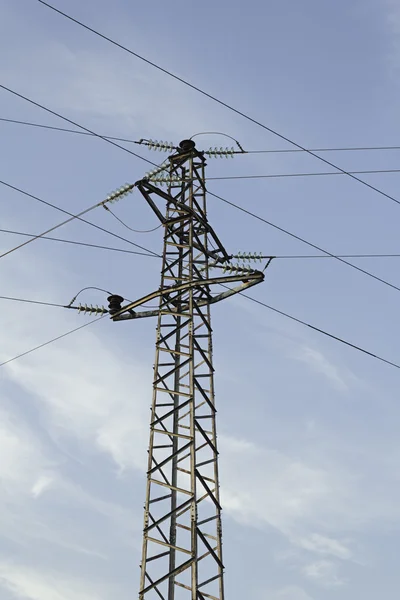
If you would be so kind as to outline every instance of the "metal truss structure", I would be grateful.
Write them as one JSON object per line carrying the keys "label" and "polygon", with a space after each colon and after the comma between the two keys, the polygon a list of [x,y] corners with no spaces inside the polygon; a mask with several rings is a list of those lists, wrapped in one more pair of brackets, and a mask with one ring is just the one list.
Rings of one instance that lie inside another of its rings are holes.
{"label": "metal truss structure", "polygon": [[[136,185],[165,228],[160,289],[122,307],[123,298],[116,296],[109,297],[109,311],[113,320],[118,321],[154,316],[158,319],[151,416],[139,600],[224,600],[221,518],[212,349],[211,305],[262,281],[265,274],[255,269],[235,266],[207,219],[204,153],[197,150],[193,141],[185,139],[168,159],[166,179],[169,187],[164,191],[152,183],[151,176],[140,181]],[[141,310],[141,306],[154,299],[158,300],[158,310]],[[159,207],[160,201],[166,206],[166,212]]]}

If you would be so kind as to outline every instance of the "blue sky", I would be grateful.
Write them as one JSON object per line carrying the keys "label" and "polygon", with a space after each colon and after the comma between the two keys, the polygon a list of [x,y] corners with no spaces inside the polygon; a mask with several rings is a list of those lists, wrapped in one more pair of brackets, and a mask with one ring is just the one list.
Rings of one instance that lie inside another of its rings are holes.
{"label": "blue sky", "polygon": [[[213,317],[226,576],[227,599],[281,600],[394,599],[400,583],[396,557],[400,538],[400,515],[398,371],[330,340],[238,296],[213,308]],[[106,319],[1,368],[0,420],[0,586],[2,599],[55,600],[126,600],[137,595],[155,328],[154,322],[112,323]],[[124,0],[88,2],[53,0],[55,5],[307,147],[399,145],[400,3],[396,0],[243,2],[164,3],[159,0],[133,4]],[[237,138],[247,150],[289,148],[288,144],[48,10],[36,1],[0,1],[1,83],[100,133],[133,138],[149,137],[177,142],[198,132],[218,130]],[[398,253],[398,205],[344,176],[209,182],[208,188],[333,253]],[[264,283],[251,291],[255,298],[399,363],[398,292],[332,259],[274,261]],[[100,140],[1,123],[1,179],[75,213],[101,200],[125,182],[138,180],[148,169],[144,162]],[[105,288],[133,299],[158,287],[159,260],[40,240],[1,259],[2,294],[65,304],[85,285]],[[86,322],[90,318],[60,309],[2,301],[0,362]],[[229,251],[261,251],[267,254],[311,254],[312,249],[210,197],[208,215]],[[253,154],[230,161],[209,160],[209,177],[323,171],[330,170],[312,156],[296,154]],[[2,229],[37,233],[63,220],[61,213],[2,186]],[[398,168],[398,152],[331,153],[326,157],[347,170]],[[2,90],[0,116],[61,126],[66,124]],[[115,205],[115,212],[133,228],[148,229],[157,225],[138,192]],[[132,234],[99,209],[89,215],[93,222],[158,252],[162,242],[160,233]],[[59,237],[120,247],[129,246],[77,221],[57,231]],[[398,259],[353,259],[356,264],[399,286]],[[366,181],[398,197],[398,174],[364,176]],[[1,233],[0,250],[7,251],[25,238]],[[102,305],[106,294],[88,290],[81,301]],[[226,145],[224,137],[202,136],[197,145]],[[157,161],[160,156],[134,146],[146,158]]]}

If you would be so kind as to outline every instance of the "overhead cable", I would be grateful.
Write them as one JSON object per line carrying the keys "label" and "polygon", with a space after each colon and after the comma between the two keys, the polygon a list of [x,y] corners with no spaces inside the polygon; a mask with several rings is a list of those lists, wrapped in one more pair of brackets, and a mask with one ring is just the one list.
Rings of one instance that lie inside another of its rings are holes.
{"label": "overhead cable", "polygon": [[100,206],[105,202],[104,200],[88,208],[76,215],[38,197],[30,193],[4,181],[0,180],[0,184],[1,184],[37,201],[53,208],[65,214],[70,215],[70,218],[43,232],[40,234],[36,235],[31,239],[19,245],[0,255],[0,259],[35,240],[40,238],[68,223],[76,219],[77,219],[89,225],[140,249],[158,256],[158,254],[132,241],[112,232],[81,217],[88,212]]}
{"label": "overhead cable", "polygon": [[340,337],[330,333],[305,321],[293,316],[252,297],[244,293],[240,292],[240,295],[276,313],[311,329],[356,350],[377,360],[385,363],[400,370],[400,364],[395,363],[348,341]]}
{"label": "overhead cable", "polygon": [[[49,236],[41,236],[40,240],[41,239],[63,243],[104,250],[125,253],[142,256],[147,256],[155,258],[160,258],[156,254],[145,252],[140,252],[132,250],[120,248],[116,248],[97,244],[90,243],[51,237]],[[36,238],[35,234],[4,229],[0,229],[0,233],[4,233],[23,236],[29,237]]]}
{"label": "overhead cable", "polygon": [[16,360],[34,352],[38,350],[72,334],[86,327],[87,327],[104,318],[105,315],[98,318],[88,322],[78,327],[68,331],[67,332],[49,340],[39,345],[34,347],[7,360],[0,363],[0,367],[4,366]]}
{"label": "overhead cable", "polygon": [[109,37],[103,34],[55,7],[44,0],[37,0],[38,2],[66,18],[98,36],[156,69],[160,71],[215,102],[222,106],[265,130],[302,151],[307,153],[315,158],[346,175],[372,190],[400,205],[399,200],[344,169],[303,146],[256,119],[191,83],[130,49]]}
{"label": "overhead cable", "polygon": [[[88,132],[42,124],[33,122],[0,117],[0,121],[12,124],[17,124],[56,131],[94,137],[99,137],[94,134]],[[385,151],[400,150],[400,146],[366,146],[364,147],[351,147],[321,148],[309,148],[308,150],[312,152],[337,152],[350,151],[354,152],[361,151]],[[269,154],[290,153],[300,153],[305,152],[303,149],[273,149],[245,150],[236,154],[239,156],[249,154],[260,154],[265,153]],[[100,137],[108,139],[127,143],[138,144],[138,141],[132,139],[106,135]],[[354,174],[358,172],[350,172]]]}
{"label": "overhead cable", "polygon": [[319,251],[328,256],[337,260],[342,263],[347,265],[352,268],[400,292],[400,287],[397,286],[359,267],[336,255],[309,241],[304,238],[293,233],[285,229],[246,209],[241,206],[230,201],[217,194],[213,193],[208,190],[207,193],[217,198],[223,202],[244,213],[291,237]]}

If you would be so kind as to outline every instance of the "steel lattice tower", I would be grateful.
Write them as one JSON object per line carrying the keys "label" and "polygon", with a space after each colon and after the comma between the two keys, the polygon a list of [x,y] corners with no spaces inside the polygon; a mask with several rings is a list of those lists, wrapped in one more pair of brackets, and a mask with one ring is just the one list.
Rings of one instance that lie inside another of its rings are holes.
{"label": "steel lattice tower", "polygon": [[[167,193],[160,189],[147,176],[136,185],[165,228],[160,289],[122,308],[123,297],[110,296],[110,313],[114,321],[156,316],[157,326],[146,496],[144,511],[144,529],[139,600],[224,600],[220,494],[219,484],[210,305],[262,281],[264,277],[263,272],[230,264],[231,259],[207,220],[204,153],[197,150],[193,141],[185,139],[168,160]],[[138,312],[137,308],[153,299],[159,299],[159,309]],[[224,270],[215,277],[210,276],[210,269]],[[166,211],[159,208],[160,199],[166,207]],[[228,288],[231,283],[240,285]]]}

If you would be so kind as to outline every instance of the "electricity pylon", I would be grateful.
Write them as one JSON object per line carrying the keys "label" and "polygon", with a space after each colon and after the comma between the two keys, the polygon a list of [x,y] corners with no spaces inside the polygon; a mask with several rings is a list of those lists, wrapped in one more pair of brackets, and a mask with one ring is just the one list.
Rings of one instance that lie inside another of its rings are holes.
{"label": "electricity pylon", "polygon": [[[158,290],[124,306],[122,296],[109,297],[109,311],[114,322],[153,316],[157,318],[156,348],[148,457],[146,497],[144,511],[144,528],[139,600],[224,600],[220,499],[212,350],[211,305],[262,281],[265,275],[260,271],[231,263],[232,256],[228,254],[207,219],[205,177],[205,153],[197,150],[192,140],[183,140],[164,164],[135,184],[165,228],[160,285]],[[154,298],[159,302],[158,310],[137,310]],[[156,186],[163,180],[167,185],[167,192]],[[159,208],[159,201],[166,205],[166,211]],[[210,276],[210,270],[217,271],[216,276]]]}

